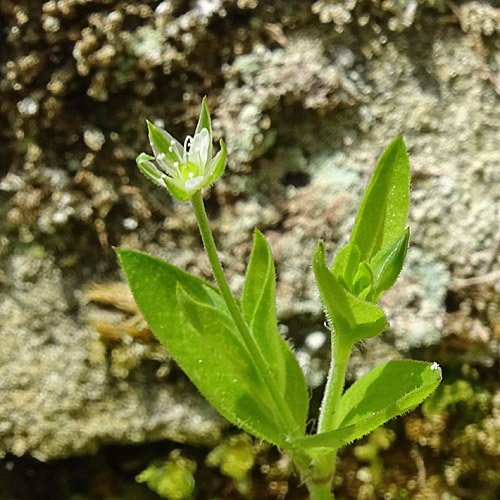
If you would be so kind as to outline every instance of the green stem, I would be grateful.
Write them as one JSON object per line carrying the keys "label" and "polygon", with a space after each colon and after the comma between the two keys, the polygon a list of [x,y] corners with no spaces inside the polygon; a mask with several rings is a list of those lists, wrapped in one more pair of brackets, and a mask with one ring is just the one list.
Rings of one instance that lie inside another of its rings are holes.
{"label": "green stem", "polygon": [[[324,433],[336,429],[340,423],[338,420],[338,408],[343,391],[345,382],[345,374],[347,363],[351,353],[351,344],[347,342],[343,342],[339,335],[332,335],[332,359],[320,411],[317,433]],[[335,470],[335,465],[337,450],[332,450],[319,456],[316,461],[316,469],[325,479],[321,480],[315,479],[311,479],[306,485],[310,493],[311,500],[333,500],[332,485],[332,481]]]}
{"label": "green stem", "polygon": [[276,417],[282,424],[283,428],[289,430],[299,437],[294,429],[298,431],[296,422],[278,387],[274,378],[262,370],[267,364],[247,325],[227,283],[221,264],[218,258],[214,239],[212,234],[200,191],[198,191],[191,199],[198,222],[199,228],[204,246],[212,268],[214,276],[222,296],[236,325],[249,352],[255,363],[255,366],[260,375],[263,382],[268,389],[272,399],[277,407]]}
{"label": "green stem", "polygon": [[347,364],[351,351],[351,345],[341,341],[338,335],[333,339],[332,352],[332,360],[330,366],[327,382],[320,410],[319,420],[317,434],[324,433],[335,429],[340,422],[337,422],[338,408],[343,391],[345,382],[345,373]]}
{"label": "green stem", "polygon": [[310,481],[306,483],[310,496],[310,500],[333,500],[334,496],[332,492],[332,480],[324,483],[317,484]]}

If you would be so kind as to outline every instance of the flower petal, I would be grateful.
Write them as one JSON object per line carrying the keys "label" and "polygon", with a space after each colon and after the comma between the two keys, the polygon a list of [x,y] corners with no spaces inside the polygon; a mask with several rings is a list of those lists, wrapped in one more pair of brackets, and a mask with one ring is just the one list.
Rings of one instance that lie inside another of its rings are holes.
{"label": "flower petal", "polygon": [[189,179],[185,181],[185,187],[187,191],[191,191],[192,192],[200,190],[202,186],[202,181],[204,180],[203,176],[197,176],[197,177]]}
{"label": "flower petal", "polygon": [[197,165],[202,173],[204,174],[206,170],[206,166],[209,159],[208,156],[209,150],[210,136],[208,131],[205,127],[198,133],[196,133],[192,141],[191,147],[188,153],[188,161],[191,161]]}

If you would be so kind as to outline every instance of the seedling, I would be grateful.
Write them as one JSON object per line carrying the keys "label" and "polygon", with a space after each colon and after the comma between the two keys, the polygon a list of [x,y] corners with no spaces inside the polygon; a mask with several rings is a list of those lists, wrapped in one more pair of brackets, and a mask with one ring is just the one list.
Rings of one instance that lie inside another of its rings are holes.
{"label": "seedling", "polygon": [[200,191],[216,181],[223,173],[226,162],[226,149],[221,139],[219,153],[212,158],[212,132],[209,110],[204,98],[194,137],[188,137],[183,146],[164,130],[148,122],[149,136],[154,157],[143,153],[137,157],[138,168],[154,183],[167,189],[178,200],[192,203],[217,287],[168,263],[136,251],[120,249],[118,255],[136,302],[153,332],[208,401],[228,420],[252,435],[276,445],[290,456],[309,491],[312,500],[331,500],[337,450],[418,405],[437,387],[442,377],[438,364],[407,360],[388,361],[360,378],[344,392],[346,366],[355,342],[381,334],[387,324],[385,315],[377,304],[383,293],[393,285],[401,270],[408,246],[409,231],[406,227],[409,208],[410,169],[407,152],[402,137],[397,137],[382,154],[359,208],[349,243],[339,250],[332,267],[326,266],[324,245],[320,240],[312,257],[312,266],[331,333],[332,358],[316,432],[306,435],[309,400],[304,376],[291,349],[278,332],[275,308],[275,270],[270,248],[263,234],[256,229],[242,295],[239,300],[232,295],[220,264]]}

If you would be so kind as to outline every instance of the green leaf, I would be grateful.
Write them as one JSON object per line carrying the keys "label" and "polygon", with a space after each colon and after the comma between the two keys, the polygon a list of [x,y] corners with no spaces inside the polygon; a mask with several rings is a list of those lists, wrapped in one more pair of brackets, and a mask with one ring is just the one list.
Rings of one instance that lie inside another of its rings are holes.
{"label": "green leaf", "polygon": [[404,414],[419,404],[435,390],[442,378],[441,370],[436,363],[428,363],[406,360],[401,361],[391,361],[376,368],[357,381],[346,391],[341,400],[336,418],[337,429],[326,433],[301,438],[297,443],[307,448],[329,448],[336,449],[364,436],[392,418]]}
{"label": "green leaf", "polygon": [[275,269],[270,249],[261,231],[255,230],[252,251],[247,271],[242,297],[241,305],[244,318],[250,328],[252,334],[267,363],[269,370],[274,374],[279,386],[283,391],[286,381],[284,361],[281,355],[280,344],[280,336],[277,329],[275,306]]}
{"label": "green leaf", "polygon": [[380,299],[381,295],[393,285],[402,269],[408,248],[409,234],[409,227],[403,233],[400,238],[393,241],[378,252],[376,256],[372,259],[371,266],[374,275],[373,286],[369,296],[369,300],[375,303]]}
{"label": "green leaf", "polygon": [[336,256],[332,272],[348,290],[352,290],[354,285],[354,278],[360,263],[360,252],[355,242],[351,241],[339,250]]}
{"label": "green leaf", "polygon": [[242,296],[242,312],[254,338],[267,364],[267,368],[274,376],[283,395],[285,400],[290,408],[301,431],[305,430],[308,408],[308,392],[303,374],[293,353],[278,332],[277,327],[275,305],[275,268],[270,248],[264,236],[256,229],[254,236],[254,241]]}
{"label": "green leaf", "polygon": [[251,434],[280,446],[284,444],[282,431],[274,424],[273,405],[266,386],[261,380],[253,363],[236,330],[214,287],[166,262],[132,250],[117,250],[118,255],[136,302],[154,334],[170,352],[178,364],[212,405],[227,419]]}
{"label": "green leaf", "polygon": [[354,295],[345,289],[333,273],[328,270],[325,263],[325,253],[323,243],[319,241],[313,256],[312,265],[320,294],[336,333],[345,342],[349,342],[353,344],[359,340],[372,337],[382,332],[386,324],[386,317],[380,308]]}
{"label": "green leaf", "polygon": [[354,278],[353,290],[352,291],[355,296],[365,299],[370,292],[374,281],[374,277],[373,272],[369,264],[365,262],[361,262],[358,267],[357,273]]}
{"label": "green leaf", "polygon": [[[195,131],[195,135],[199,133],[204,128],[208,129],[209,137],[209,147],[208,158],[212,159],[212,152],[213,148],[212,141],[212,132],[211,119],[207,101],[206,96],[204,96],[202,102],[199,119]],[[218,177],[215,177],[211,182],[215,181]],[[210,184],[206,184],[207,186]]]}
{"label": "green leaf", "polygon": [[386,149],[379,160],[372,177],[359,207],[349,243],[338,252],[333,268],[334,273],[347,289],[354,293],[354,278],[353,273],[357,270],[360,263],[364,261],[371,264],[371,260],[384,248],[392,242],[400,238],[405,228],[409,210],[410,170],[408,156],[402,136],[398,136]]}
{"label": "green leaf", "polygon": [[351,241],[356,243],[361,253],[360,260],[370,262],[372,257],[389,243],[400,237],[405,228],[409,210],[410,170],[407,151],[402,137],[398,136],[386,149],[379,160],[361,203],[351,235]]}
{"label": "green leaf", "polygon": [[203,128],[207,129],[211,137],[212,132],[211,125],[211,119],[209,110],[206,96],[204,96],[202,100],[202,104],[200,112],[200,116],[198,122],[195,133],[199,133]]}

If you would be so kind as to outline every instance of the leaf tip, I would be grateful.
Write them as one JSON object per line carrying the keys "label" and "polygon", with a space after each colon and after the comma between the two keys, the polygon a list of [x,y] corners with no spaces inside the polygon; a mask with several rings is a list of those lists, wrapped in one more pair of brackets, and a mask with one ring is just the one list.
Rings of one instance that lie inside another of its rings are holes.
{"label": "leaf tip", "polygon": [[254,231],[254,239],[257,240],[261,241],[265,239],[265,238],[262,232],[257,228],[255,228]]}
{"label": "leaf tip", "polygon": [[442,370],[440,366],[437,362],[433,362],[430,367],[430,370],[433,371],[437,371],[439,375],[438,377],[440,382],[442,379]]}

